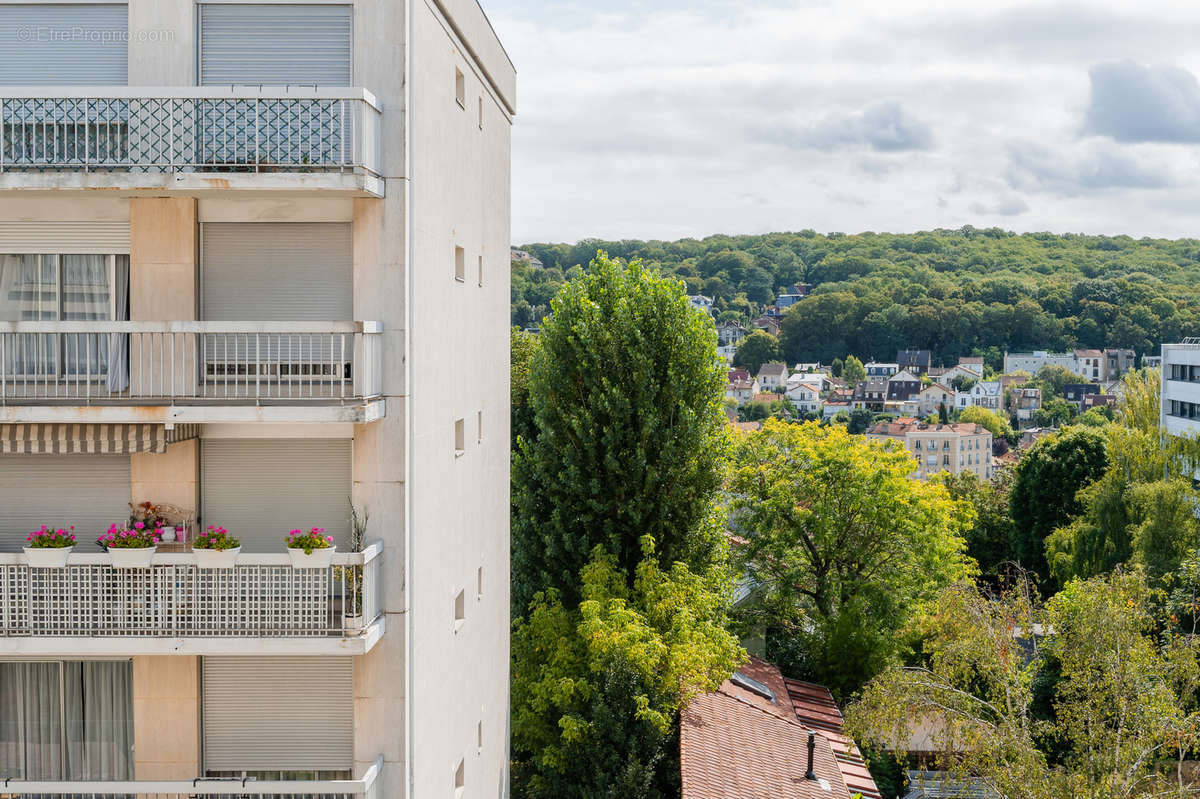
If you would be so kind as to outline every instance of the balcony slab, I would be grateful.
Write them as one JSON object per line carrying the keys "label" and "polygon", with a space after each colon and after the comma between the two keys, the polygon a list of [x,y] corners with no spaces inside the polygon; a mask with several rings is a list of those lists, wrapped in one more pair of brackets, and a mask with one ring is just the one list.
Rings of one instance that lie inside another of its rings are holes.
{"label": "balcony slab", "polygon": [[341,404],[285,404],[259,405],[231,400],[226,403],[216,400],[193,404],[131,404],[106,404],[102,405],[54,404],[0,405],[0,424],[92,423],[97,424],[176,424],[309,423],[318,424],[339,423],[362,424],[379,420],[386,416],[386,400],[382,398]]}
{"label": "balcony slab", "polygon": [[385,181],[379,176],[352,172],[258,173],[195,172],[189,173],[137,173],[122,171],[11,171],[0,172],[0,190],[32,195],[41,193],[54,196],[103,193],[107,196],[127,197],[152,196],[208,197],[213,196],[230,197],[231,193],[244,196],[285,196],[291,194],[305,195],[318,193],[327,196],[382,198],[385,192]]}

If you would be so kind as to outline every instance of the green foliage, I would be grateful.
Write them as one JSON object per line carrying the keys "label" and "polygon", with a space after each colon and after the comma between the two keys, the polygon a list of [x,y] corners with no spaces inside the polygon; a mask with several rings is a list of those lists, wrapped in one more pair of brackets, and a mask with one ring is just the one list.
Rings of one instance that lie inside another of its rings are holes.
{"label": "green foliage", "polygon": [[1022,457],[1015,470],[1015,479],[1010,497],[1010,511],[1014,527],[1012,551],[1021,565],[1046,579],[1050,576],[1045,554],[1045,539],[1058,527],[1067,523],[1080,512],[1082,505],[1075,495],[1104,474],[1108,464],[1105,439],[1101,433],[1091,428],[1073,427],[1038,440]]}
{"label": "green foliage", "polygon": [[1042,387],[1044,401],[1054,398],[1063,398],[1065,391],[1065,386],[1071,384],[1087,383],[1087,379],[1059,365],[1048,365],[1041,368],[1036,375],[1036,380]]}
{"label": "green foliage", "polygon": [[847,423],[847,432],[858,435],[864,434],[871,424],[873,418],[873,414],[870,410],[864,409],[855,409],[849,412]]}
{"label": "green foliage", "polygon": [[756,330],[745,337],[737,347],[733,361],[733,366],[745,368],[750,373],[752,378],[757,374],[762,364],[781,360],[782,354],[778,341],[775,337],[763,331]]}
{"label": "green foliage", "polygon": [[1114,421],[1114,413],[1110,406],[1097,406],[1089,409],[1082,414],[1077,419],[1075,423],[1090,427],[1102,428]]}
{"label": "green foliage", "polygon": [[944,486],[910,479],[913,464],[908,452],[850,435],[838,425],[784,424],[769,419],[761,431],[740,438],[731,485],[733,519],[746,543],[739,548],[738,560],[748,578],[759,586],[759,601],[744,611],[741,621],[748,628],[765,624],[776,641],[771,651],[782,656],[781,667],[830,686],[839,695],[848,696],[865,680],[902,654],[904,643],[898,634],[921,605],[943,586],[971,572],[961,535],[974,520],[970,505],[951,499]]}
{"label": "green foliage", "polygon": [[1043,400],[1042,407],[1034,411],[1033,418],[1034,424],[1039,427],[1062,427],[1069,423],[1078,410],[1074,404],[1060,397],[1056,397]]}
{"label": "green foliage", "polygon": [[976,561],[982,575],[994,580],[1007,572],[1007,564],[1015,559],[1012,547],[1014,528],[1009,512],[1010,493],[1014,477],[1011,470],[999,470],[994,480],[985,481],[972,472],[965,471],[955,475],[943,471],[937,478],[944,484],[953,499],[969,503],[974,510],[974,522],[965,534],[967,554]]}
{"label": "green foliage", "polygon": [[991,433],[994,439],[1009,439],[1013,437],[1013,431],[1007,419],[988,409],[977,406],[969,406],[961,411],[959,415],[959,421],[966,423],[974,423],[980,425]]}
{"label": "green foliage", "polygon": [[1151,352],[1158,343],[1200,333],[1200,242],[1193,239],[1176,240],[1038,233],[1018,235],[995,229],[964,228],[910,234],[863,233],[819,235],[810,231],[749,236],[715,235],[702,240],[583,242],[576,244],[530,244],[522,246],[546,264],[541,270],[519,262],[512,266],[512,322],[522,327],[538,324],[571,268],[587,264],[599,248],[621,259],[639,259],[713,297],[718,312],[734,311],[744,324],[786,287],[801,280],[815,286],[810,296],[787,310],[780,342],[788,361],[831,360],[849,353],[889,362],[904,347],[931,349],[935,363],[951,364],[964,355],[981,354],[992,369],[999,368],[1003,351],[1064,350],[1074,347],[1131,347],[1141,354]]}
{"label": "green foliage", "polygon": [[511,331],[510,340],[510,391],[511,435],[514,451],[519,437],[531,438],[535,429],[532,406],[529,399],[529,377],[530,365],[539,343],[538,335],[524,332],[515,326]]}
{"label": "green foliage", "polygon": [[733,589],[730,572],[720,567],[698,575],[679,562],[664,571],[651,539],[646,536],[632,586],[615,558],[598,546],[580,576],[581,604],[565,606],[555,591],[537,594],[526,619],[516,622],[512,636],[512,735],[515,795],[532,799],[658,797],[672,796],[671,782],[678,779],[678,764],[670,756],[677,748],[675,721],[681,708],[695,695],[716,689],[746,656],[725,628],[727,603]]}
{"label": "green foliage", "polygon": [[586,274],[566,285],[553,302],[554,316],[547,319],[529,370],[529,401],[535,417],[536,435],[519,442],[513,466],[513,605],[519,615],[537,592],[555,588],[568,608],[580,601],[578,575],[598,544],[614,556],[626,575],[632,575],[641,557],[640,537],[653,536],[663,567],[680,560],[700,573],[719,557],[724,535],[713,503],[721,482],[728,442],[722,399],[726,376],[717,365],[713,325],[689,305],[680,283],[635,263],[624,266],[600,253]]}
{"label": "green foliage", "polygon": [[[1190,794],[1176,766],[1195,745],[1200,722],[1192,700],[1200,667],[1195,638],[1172,633],[1161,636],[1156,601],[1139,574],[1127,573],[1073,583],[1044,605],[1024,583],[999,597],[988,596],[966,583],[945,590],[922,621],[923,657],[915,667],[890,669],[871,682],[847,715],[848,728],[868,747],[903,749],[914,718],[931,732],[934,751],[954,754],[934,755],[934,766],[982,778],[998,795],[1039,799],[1183,797]],[[1043,638],[1030,635],[1031,630],[1054,631]]]}
{"label": "green foliage", "polygon": [[841,377],[848,385],[852,387],[866,379],[866,372],[862,361],[853,355],[847,355],[843,363]]}

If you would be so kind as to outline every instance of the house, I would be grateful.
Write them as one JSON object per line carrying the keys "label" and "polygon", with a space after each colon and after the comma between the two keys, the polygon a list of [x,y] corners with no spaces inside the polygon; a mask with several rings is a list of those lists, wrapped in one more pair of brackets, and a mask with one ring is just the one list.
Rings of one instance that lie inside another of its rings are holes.
{"label": "house", "polygon": [[822,366],[820,362],[810,362],[808,363],[797,363],[793,368],[793,372],[810,373],[821,373],[830,376],[830,371],[829,367]]}
{"label": "house", "polygon": [[804,295],[800,294],[793,294],[792,293],[779,295],[776,299],[776,307],[782,310],[784,310],[804,299]]}
{"label": "house", "polygon": [[1003,404],[1003,394],[1001,381],[978,381],[969,390],[956,392],[955,406],[960,410],[973,406],[999,412]]}
{"label": "house", "polygon": [[1023,371],[1035,376],[1043,368],[1047,366],[1060,366],[1076,373],[1077,366],[1075,354],[1071,352],[1065,353],[1053,353],[1043,350],[1035,350],[1031,352],[1005,353],[1003,367],[1004,373],[1013,373],[1019,371]]}
{"label": "house", "polygon": [[955,408],[955,393],[953,389],[940,383],[935,383],[921,389],[918,396],[919,408],[919,416],[925,416],[938,413],[943,406],[948,413]]}
{"label": "house", "polygon": [[1075,357],[1076,367],[1072,370],[1087,379],[1098,382],[1105,379],[1105,371],[1107,367],[1107,359],[1104,352],[1098,349],[1078,349],[1073,352]]}
{"label": "house", "polygon": [[1082,410],[1085,411],[1091,408],[1104,406],[1111,407],[1115,407],[1118,403],[1118,397],[1112,394],[1088,393],[1083,395],[1082,404]]}
{"label": "house", "polygon": [[687,299],[693,307],[711,316],[713,308],[713,298],[702,295],[688,295]]}
{"label": "house", "polygon": [[802,413],[821,413],[823,404],[819,387],[809,383],[799,382],[794,384],[789,384],[786,395],[798,411]]}
{"label": "house", "polygon": [[1033,421],[1034,413],[1042,407],[1042,393],[1040,388],[1015,387],[1008,390],[1007,396],[1006,409],[1009,415],[1016,418],[1019,424],[1024,425]]}
{"label": "house", "polygon": [[[3,323],[0,365],[0,644],[0,795],[425,797],[494,796],[508,785],[509,605],[509,404],[510,141],[516,74],[478,3],[103,1],[0,4],[0,30],[36,32],[19,46],[0,47],[4,125],[0,213],[0,294],[6,318],[40,321]],[[76,530],[77,546],[57,565],[33,566],[21,545],[43,523]],[[112,525],[129,526],[132,502],[138,518],[164,530],[156,551],[102,550],[94,541]],[[207,525],[223,527],[241,543],[234,559],[197,546]],[[317,550],[286,552],[287,531],[316,529]],[[37,338],[44,349],[16,356],[12,342]],[[470,380],[444,380],[448,364]]]}
{"label": "house", "polygon": [[753,657],[715,691],[695,697],[681,713],[680,756],[682,799],[725,799],[751,797],[788,797],[792,799],[879,799],[881,795],[855,742],[845,733],[843,718],[827,687],[784,678],[778,667]]}
{"label": "house", "polygon": [[877,423],[866,432],[869,440],[891,441],[909,451],[917,462],[913,476],[923,480],[945,471],[956,475],[965,472],[972,472],[982,479],[990,480],[993,474],[992,457],[992,434],[980,425],[971,423],[929,424],[920,422],[898,421]]}
{"label": "house", "polygon": [[755,402],[760,402],[766,404],[782,401],[786,396],[782,393],[772,392],[760,392],[754,399]]}
{"label": "house", "polygon": [[732,362],[736,356],[737,346],[732,344],[728,344],[726,345],[719,345],[716,350],[718,356],[728,362]]}
{"label": "house", "polygon": [[732,345],[736,346],[748,333],[745,327],[739,322],[735,320],[727,320],[716,325],[718,344],[723,346],[728,345]]}
{"label": "house", "polygon": [[756,399],[761,392],[760,386],[757,380],[752,380],[746,379],[731,380],[726,386],[725,397],[733,399],[737,402],[739,406],[746,404]]}
{"label": "house", "polygon": [[958,359],[957,365],[970,369],[982,375],[984,368],[984,358],[981,356],[963,356]]}
{"label": "house", "polygon": [[844,411],[848,413],[854,409],[852,402],[845,400],[830,400],[826,399],[822,406],[822,419],[831,419],[840,412]]}
{"label": "house", "polygon": [[785,364],[777,362],[769,362],[761,365],[757,378],[764,391],[785,390],[788,382],[788,370]]}
{"label": "house", "polygon": [[795,385],[804,384],[813,388],[819,393],[823,393],[829,391],[832,386],[829,378],[826,374],[818,372],[794,372],[787,378],[787,384],[789,389]]}
{"label": "house", "polygon": [[1111,348],[1103,350],[1105,359],[1104,380],[1113,381],[1118,379],[1128,371],[1133,368],[1136,362],[1136,353],[1131,349],[1126,348],[1120,349]]}
{"label": "house", "polygon": [[955,380],[970,381],[978,381],[982,379],[982,370],[976,370],[969,365],[959,364],[940,371],[940,375],[934,375],[931,371],[931,376],[936,378],[938,382],[948,385],[952,384]]}
{"label": "house", "polygon": [[749,381],[751,378],[749,371],[743,368],[733,368],[728,370],[727,375],[727,381],[731,383],[739,381]]}
{"label": "house", "polygon": [[780,320],[776,317],[767,315],[763,315],[753,321],[752,325],[757,329],[767,333],[773,336],[778,336],[780,332]]}
{"label": "house", "polygon": [[511,250],[511,263],[522,263],[534,268],[544,268],[543,262],[527,251],[521,250],[514,247]]}
{"label": "house", "polygon": [[888,400],[903,401],[918,395],[921,389],[921,379],[905,369],[888,378]]}
{"label": "house", "polygon": [[900,371],[899,365],[895,363],[880,363],[872,361],[863,365],[868,378],[888,378]]}
{"label": "house", "polygon": [[1064,385],[1063,390],[1064,397],[1067,401],[1076,405],[1077,409],[1082,410],[1085,396],[1089,394],[1099,394],[1100,390],[1099,386],[1093,383],[1074,383]]}
{"label": "house", "polygon": [[898,351],[896,359],[898,365],[900,369],[907,370],[918,375],[925,374],[929,369],[931,365],[931,352],[928,350],[911,350],[907,349]]}
{"label": "house", "polygon": [[885,379],[869,379],[856,385],[852,399],[853,407],[857,409],[865,409],[877,411],[882,411],[887,398],[888,384]]}
{"label": "house", "polygon": [[1200,435],[1200,359],[1200,337],[1183,339],[1179,344],[1162,344],[1160,424],[1165,433],[1175,436]]}

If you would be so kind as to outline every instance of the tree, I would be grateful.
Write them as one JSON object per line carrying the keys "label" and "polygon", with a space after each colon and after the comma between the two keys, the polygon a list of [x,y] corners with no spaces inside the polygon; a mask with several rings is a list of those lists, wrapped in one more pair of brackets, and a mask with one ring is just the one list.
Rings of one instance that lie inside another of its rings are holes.
{"label": "tree", "polygon": [[529,398],[529,373],[530,363],[538,346],[538,335],[524,332],[515,327],[511,330],[510,353],[510,376],[511,430],[512,446],[515,452],[517,439],[521,437],[530,438],[535,430],[533,412]]}
{"label": "tree", "polygon": [[1007,571],[1007,565],[1015,559],[1012,552],[1013,524],[1009,512],[1009,499],[1013,478],[1011,470],[1000,470],[992,481],[985,481],[972,472],[965,471],[955,475],[943,471],[938,477],[946,487],[953,499],[969,503],[974,510],[974,522],[965,534],[967,555],[975,560],[983,576],[993,579],[1000,577]]}
{"label": "tree", "polygon": [[1062,398],[1056,397],[1043,402],[1042,407],[1034,411],[1033,418],[1035,425],[1042,427],[1063,427],[1074,417],[1078,409],[1074,404]]}
{"label": "tree", "polygon": [[734,353],[733,366],[744,368],[753,376],[757,374],[763,363],[779,361],[782,357],[778,341],[775,337],[761,330],[757,330],[744,337]]}
{"label": "tree", "polygon": [[513,463],[514,518],[512,559],[514,612],[521,615],[537,592],[555,588],[566,608],[580,602],[578,576],[597,545],[613,555],[630,581],[642,556],[639,540],[651,535],[664,568],[678,560],[699,573],[724,558],[724,535],[714,506],[728,450],[727,425],[721,402],[727,375],[717,366],[713,325],[690,306],[678,281],[663,277],[636,262],[623,265],[599,253],[586,274],[567,284],[555,299],[530,367],[529,390],[537,431],[530,441],[521,441]]}
{"label": "tree", "polygon": [[1042,386],[1044,399],[1055,397],[1060,398],[1064,396],[1065,385],[1089,382],[1085,378],[1061,366],[1055,365],[1048,365],[1043,367],[1037,372],[1036,379]]}
{"label": "tree", "polygon": [[1076,495],[1104,474],[1108,461],[1104,435],[1091,428],[1073,427],[1038,440],[1018,462],[1010,500],[1010,510],[1014,525],[1013,553],[1021,564],[1044,579],[1049,578],[1044,541],[1055,529],[1067,523],[1081,511],[1081,504]]}
{"label": "tree", "polygon": [[697,575],[677,561],[664,571],[651,539],[646,536],[632,587],[614,557],[598,546],[581,574],[582,604],[565,606],[555,591],[537,594],[526,619],[517,622],[512,635],[512,730],[514,795],[528,799],[643,799],[678,796],[677,715],[693,696],[716,689],[746,657],[725,626],[727,605],[732,587],[729,570],[721,568]]}
{"label": "tree", "polygon": [[847,355],[843,363],[841,378],[850,386],[853,387],[858,383],[866,380],[866,372],[864,367],[862,361],[853,355]]}
{"label": "tree", "polygon": [[869,427],[873,419],[873,414],[869,409],[853,409],[848,416],[847,427],[847,431],[852,434],[859,435],[864,434]]}
{"label": "tree", "polygon": [[978,424],[990,432],[995,439],[1010,439],[1013,435],[1013,431],[1008,421],[998,414],[986,408],[975,406],[969,406],[961,411],[959,417],[961,422]]}
{"label": "tree", "polygon": [[844,365],[842,358],[834,358],[831,364],[830,372],[833,377],[842,377]]}
{"label": "tree", "polygon": [[841,695],[849,695],[864,681],[901,654],[904,644],[898,634],[920,605],[943,586],[970,573],[962,536],[974,518],[969,504],[952,500],[943,485],[912,480],[913,462],[908,452],[853,436],[837,425],[785,424],[768,419],[762,430],[740,439],[731,483],[732,517],[744,542],[736,553],[747,578],[758,587],[758,601],[741,615],[745,626],[767,625],[774,644],[768,647],[786,669],[828,685]]}
{"label": "tree", "polygon": [[[1073,584],[1043,605],[1027,587],[1016,588],[999,597],[987,596],[966,582],[944,591],[920,627],[925,637],[920,664],[906,668],[893,667],[871,682],[847,715],[848,730],[868,746],[902,750],[915,718],[931,731],[934,750],[949,754],[935,755],[933,766],[983,779],[985,792],[1017,799],[1142,799],[1192,796],[1192,789],[1184,784],[1183,757],[1195,745],[1200,724],[1193,698],[1200,669],[1195,641],[1173,634],[1160,643],[1153,596],[1137,574],[1118,574]],[[1033,629],[1054,630],[1046,639],[1028,634]],[[1173,758],[1179,765],[1166,774],[1159,769]],[[1050,675],[1041,686],[1035,680]]]}

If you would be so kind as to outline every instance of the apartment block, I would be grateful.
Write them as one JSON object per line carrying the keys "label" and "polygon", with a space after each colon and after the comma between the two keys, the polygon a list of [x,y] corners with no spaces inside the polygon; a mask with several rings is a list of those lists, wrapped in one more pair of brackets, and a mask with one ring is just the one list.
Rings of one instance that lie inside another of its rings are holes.
{"label": "apartment block", "polygon": [[[3,796],[503,797],[508,785],[508,328],[511,126],[515,110],[515,70],[474,0],[325,0],[0,2],[0,774]],[[110,525],[126,525],[144,502],[169,534],[134,567],[96,540]],[[41,525],[72,530],[78,541],[61,564],[44,565],[22,546]],[[222,564],[210,563],[196,544],[209,526],[225,528],[242,546]],[[316,528],[337,546],[306,557],[284,548],[287,532]]]}
{"label": "apartment block", "polygon": [[1177,344],[1166,344],[1162,345],[1161,382],[1161,426],[1170,435],[1200,435],[1200,338],[1187,338]]}
{"label": "apartment block", "polygon": [[971,423],[929,424],[912,420],[879,423],[868,430],[867,438],[872,440],[893,441],[911,453],[916,462],[913,477],[927,479],[944,471],[957,475],[964,472],[972,472],[982,479],[990,480],[992,476],[992,434],[980,425]]}

